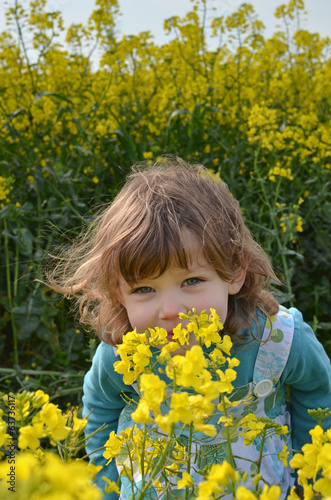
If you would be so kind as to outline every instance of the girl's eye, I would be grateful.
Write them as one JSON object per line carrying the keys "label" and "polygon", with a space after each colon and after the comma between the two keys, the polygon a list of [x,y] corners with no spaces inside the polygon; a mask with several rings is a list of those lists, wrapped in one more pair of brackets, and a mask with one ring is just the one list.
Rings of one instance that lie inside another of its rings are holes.
{"label": "girl's eye", "polygon": [[194,278],[190,278],[184,281],[185,284],[190,286],[195,285],[203,281],[199,278],[198,278],[192,277]]}
{"label": "girl's eye", "polygon": [[152,291],[154,290],[150,287],[144,286],[137,288],[132,291],[132,293],[142,294],[146,294],[151,292]]}

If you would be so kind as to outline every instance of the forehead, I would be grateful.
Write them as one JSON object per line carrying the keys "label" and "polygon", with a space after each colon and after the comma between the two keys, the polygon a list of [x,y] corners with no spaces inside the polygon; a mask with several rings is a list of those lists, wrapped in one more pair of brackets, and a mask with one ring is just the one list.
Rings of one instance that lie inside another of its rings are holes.
{"label": "forehead", "polygon": [[192,260],[196,260],[199,256],[203,257],[203,248],[202,241],[199,241],[197,236],[187,229],[184,229],[181,238],[181,244],[182,248],[186,253]]}

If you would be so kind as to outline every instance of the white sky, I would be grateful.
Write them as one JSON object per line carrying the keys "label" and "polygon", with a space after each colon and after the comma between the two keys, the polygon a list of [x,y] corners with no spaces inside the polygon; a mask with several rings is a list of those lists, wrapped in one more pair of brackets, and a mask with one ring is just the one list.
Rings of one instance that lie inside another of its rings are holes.
{"label": "white sky", "polygon": [[[117,26],[119,37],[123,34],[137,34],[142,31],[151,31],[157,44],[165,43],[168,39],[163,31],[163,20],[174,15],[184,16],[192,7],[191,0],[119,0],[120,9],[122,13]],[[330,22],[331,18],[331,0],[306,0],[305,5],[307,13],[301,27],[312,32],[317,32],[324,36],[331,36]],[[94,0],[48,0],[48,7],[52,10],[61,10],[66,27],[75,22],[86,22],[94,7]],[[265,36],[271,36],[278,21],[273,15],[275,8],[289,0],[245,0],[253,5],[260,18],[266,26]],[[234,12],[244,0],[208,0],[208,5],[216,7],[217,11],[211,16],[222,15],[228,15]],[[13,5],[15,0],[0,0],[0,32],[6,29],[4,17],[5,4]],[[28,5],[27,0],[21,0],[22,5]]]}

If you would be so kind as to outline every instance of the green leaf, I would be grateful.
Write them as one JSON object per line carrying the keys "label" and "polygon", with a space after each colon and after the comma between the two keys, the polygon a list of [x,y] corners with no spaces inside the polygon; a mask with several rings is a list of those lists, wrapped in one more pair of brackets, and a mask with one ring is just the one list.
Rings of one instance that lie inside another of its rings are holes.
{"label": "green leaf", "polygon": [[238,401],[245,398],[249,393],[249,384],[238,388],[235,388],[229,397],[229,400],[232,401]]}

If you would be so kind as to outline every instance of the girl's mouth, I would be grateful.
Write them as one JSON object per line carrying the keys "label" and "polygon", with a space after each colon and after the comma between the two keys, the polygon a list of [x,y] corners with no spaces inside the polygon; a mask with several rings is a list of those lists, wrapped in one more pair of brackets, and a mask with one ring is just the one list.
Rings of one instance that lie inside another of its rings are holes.
{"label": "girl's mouth", "polygon": [[169,331],[167,333],[167,340],[170,342],[174,341],[173,340],[173,330]]}

